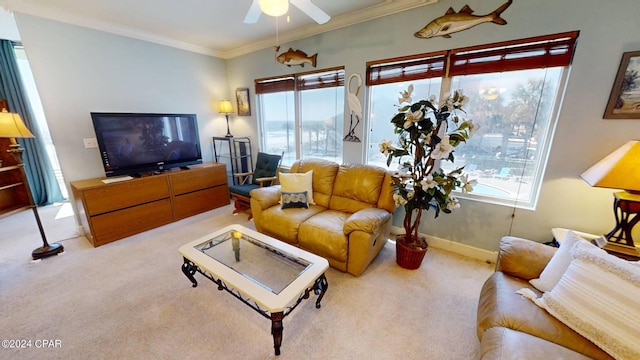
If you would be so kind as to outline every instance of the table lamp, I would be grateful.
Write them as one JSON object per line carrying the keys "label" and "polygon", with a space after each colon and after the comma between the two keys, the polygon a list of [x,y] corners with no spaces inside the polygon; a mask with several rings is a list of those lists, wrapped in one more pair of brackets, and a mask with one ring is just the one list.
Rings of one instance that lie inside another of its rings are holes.
{"label": "table lamp", "polygon": [[232,137],[234,136],[230,133],[229,122],[229,114],[234,112],[230,101],[228,100],[221,100],[220,102],[219,109],[219,113],[221,113],[225,115],[227,124],[227,133],[224,137]]}
{"label": "table lamp", "polygon": [[640,141],[632,140],[610,154],[580,175],[590,186],[619,189],[625,190],[614,194],[614,211],[616,222],[615,228],[605,235],[609,242],[614,244],[618,247],[624,247],[628,251],[638,254],[632,236],[632,229],[640,220]]}
{"label": "table lamp", "polygon": [[33,250],[32,255],[33,259],[35,260],[58,254],[64,251],[63,246],[58,243],[48,244],[41,221],[28,183],[28,179],[25,171],[22,156],[24,149],[17,143],[16,138],[35,138],[25,125],[18,113],[10,113],[3,109],[0,113],[0,138],[10,138],[10,144],[7,152],[13,155],[20,170],[22,178],[24,182],[30,206],[32,208],[43,242],[43,246]]}

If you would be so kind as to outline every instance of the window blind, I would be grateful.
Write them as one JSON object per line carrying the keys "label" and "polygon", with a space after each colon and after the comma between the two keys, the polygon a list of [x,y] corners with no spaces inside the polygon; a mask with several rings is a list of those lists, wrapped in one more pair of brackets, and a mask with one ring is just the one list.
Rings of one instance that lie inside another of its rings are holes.
{"label": "window blind", "polygon": [[286,77],[273,78],[265,79],[261,79],[255,80],[255,90],[256,94],[263,94],[288,91],[293,91],[295,85],[293,76],[288,76]]}
{"label": "window blind", "polygon": [[442,51],[438,52],[428,53],[414,56],[402,57],[367,63],[366,86],[375,85],[438,77],[444,76],[447,51]]}
{"label": "window blind", "polygon": [[344,69],[336,69],[334,70],[326,71],[319,73],[310,73],[299,75],[296,82],[296,90],[307,90],[332,87],[344,86]]}
{"label": "window blind", "polygon": [[451,50],[449,57],[449,76],[477,74],[562,66],[567,66],[571,63],[579,32],[570,32],[497,43]]}

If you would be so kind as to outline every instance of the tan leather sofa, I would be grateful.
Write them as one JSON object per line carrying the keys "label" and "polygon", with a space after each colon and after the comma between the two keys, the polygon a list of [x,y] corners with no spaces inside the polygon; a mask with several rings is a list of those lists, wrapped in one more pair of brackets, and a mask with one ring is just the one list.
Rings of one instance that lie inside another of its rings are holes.
{"label": "tan leather sofa", "polygon": [[293,164],[289,172],[294,173],[305,173],[313,169],[313,197],[316,203],[308,208],[282,209],[280,203],[280,185],[257,189],[251,192],[251,209],[256,229],[260,232],[304,249],[327,259],[333,268],[358,276],[367,268],[386,243],[390,232],[392,214],[395,210],[390,174],[383,168],[365,165],[347,164],[340,165],[336,163],[317,159],[300,160]]}
{"label": "tan leather sofa", "polygon": [[588,340],[575,332],[529,300],[516,293],[520,288],[531,288],[538,296],[542,294],[527,282],[538,277],[555,252],[556,248],[529,240],[513,237],[505,237],[501,239],[495,273],[488,278],[481,291],[478,308],[478,319],[477,334],[481,344],[481,359],[612,359],[608,354]]}

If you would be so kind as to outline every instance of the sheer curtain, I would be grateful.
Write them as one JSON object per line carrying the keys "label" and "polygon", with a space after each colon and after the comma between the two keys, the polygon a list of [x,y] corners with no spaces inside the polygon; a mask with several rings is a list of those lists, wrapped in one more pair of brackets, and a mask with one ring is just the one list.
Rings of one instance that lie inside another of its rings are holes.
{"label": "sheer curtain", "polygon": [[25,148],[23,156],[26,171],[30,187],[33,194],[34,200],[37,205],[44,205],[65,200],[56,179],[42,139],[41,131],[38,127],[27,98],[26,92],[22,83],[16,59],[12,41],[1,39],[0,44],[0,97],[7,100],[10,111],[19,114],[27,126],[36,138],[16,139],[20,145]]}

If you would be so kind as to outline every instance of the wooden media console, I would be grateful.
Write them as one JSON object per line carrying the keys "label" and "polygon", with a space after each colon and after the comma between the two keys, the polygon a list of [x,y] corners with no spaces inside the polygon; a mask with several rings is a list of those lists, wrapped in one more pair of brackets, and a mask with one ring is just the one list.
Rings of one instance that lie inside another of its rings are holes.
{"label": "wooden media console", "polygon": [[86,236],[95,247],[210,210],[230,203],[225,165],[220,163],[205,163],[186,170],[175,169],[155,175],[108,183],[103,183],[104,177],[71,182],[74,199]]}

